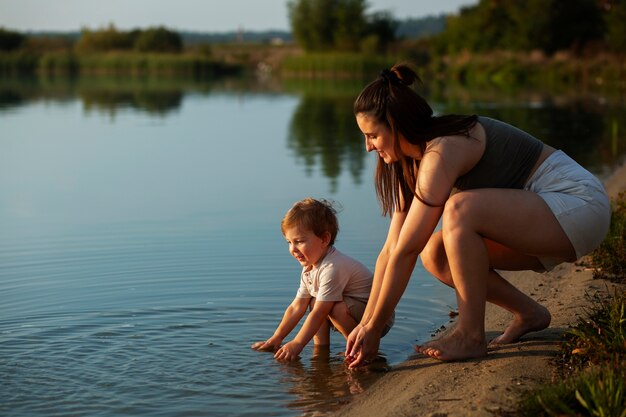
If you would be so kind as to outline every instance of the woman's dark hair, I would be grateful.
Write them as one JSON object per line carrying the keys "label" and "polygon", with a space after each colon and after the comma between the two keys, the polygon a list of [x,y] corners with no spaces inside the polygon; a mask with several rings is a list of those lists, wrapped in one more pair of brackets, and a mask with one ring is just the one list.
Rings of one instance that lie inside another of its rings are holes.
{"label": "woman's dark hair", "polygon": [[[477,116],[453,115],[433,116],[433,110],[423,97],[418,94],[411,86],[416,83],[422,83],[415,71],[408,64],[397,64],[389,70],[383,70],[378,77],[364,88],[355,101],[354,106],[354,114],[363,113],[375,118],[377,122],[386,125],[393,133],[396,155],[402,155],[398,139],[401,134],[409,143],[419,146],[423,154],[428,141],[441,136],[460,135],[468,136],[477,121]],[[384,216],[390,214],[395,210],[407,211],[414,196],[428,205],[434,205],[426,202],[419,196],[416,188],[418,163],[409,157],[400,157],[398,161],[388,165],[379,157],[375,176],[376,190]]]}

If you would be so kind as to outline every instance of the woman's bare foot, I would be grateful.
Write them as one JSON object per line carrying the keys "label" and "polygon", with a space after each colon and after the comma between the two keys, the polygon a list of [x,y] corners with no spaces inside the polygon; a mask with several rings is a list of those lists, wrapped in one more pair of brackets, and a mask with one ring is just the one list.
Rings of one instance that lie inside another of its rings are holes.
{"label": "woman's bare foot", "polygon": [[415,348],[416,351],[425,355],[444,361],[450,361],[467,359],[472,358],[482,357],[487,355],[487,345],[484,337],[477,339],[468,337],[457,330],[448,336],[443,337],[429,342],[423,345],[417,345]]}
{"label": "woman's bare foot", "polygon": [[505,330],[503,334],[497,337],[490,342],[489,345],[507,344],[516,342],[524,335],[530,332],[542,330],[548,327],[551,321],[551,316],[548,310],[544,307],[538,304],[538,308],[532,313],[534,314],[524,317],[520,316],[516,316],[510,324]]}

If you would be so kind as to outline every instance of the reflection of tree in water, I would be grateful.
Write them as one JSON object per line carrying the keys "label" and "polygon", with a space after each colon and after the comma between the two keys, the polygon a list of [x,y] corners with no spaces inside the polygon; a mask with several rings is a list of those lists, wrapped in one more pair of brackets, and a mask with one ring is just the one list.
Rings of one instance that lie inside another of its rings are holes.
{"label": "reflection of tree in water", "polygon": [[105,112],[114,116],[119,109],[134,109],[161,117],[180,108],[185,91],[199,91],[206,92],[210,91],[210,86],[205,82],[188,82],[175,79],[143,79],[112,77],[78,78],[56,77],[4,78],[0,77],[0,109],[20,106],[42,98],[59,102],[69,102],[80,96],[87,111],[93,110]]}
{"label": "reflection of tree in water", "polygon": [[132,108],[148,112],[148,113],[163,116],[170,112],[179,108],[181,104],[183,96],[183,92],[179,90],[163,91],[147,91],[138,90],[134,91],[122,90],[113,91],[93,89],[80,91],[86,110],[94,108],[107,111],[114,114],[117,108]]}
{"label": "reflection of tree in water", "polygon": [[23,104],[24,100],[21,95],[12,90],[8,89],[0,89],[0,110],[4,108],[16,107]]}
{"label": "reflection of tree in water", "polygon": [[347,168],[356,184],[360,184],[366,154],[360,132],[356,124],[352,110],[354,97],[350,96],[342,96],[338,97],[305,95],[302,99],[294,113],[290,126],[288,141],[288,147],[293,150],[296,156],[304,165],[307,175],[311,175],[315,167],[319,163],[323,175],[330,179],[331,187],[331,193],[337,191],[338,179],[343,169]]}

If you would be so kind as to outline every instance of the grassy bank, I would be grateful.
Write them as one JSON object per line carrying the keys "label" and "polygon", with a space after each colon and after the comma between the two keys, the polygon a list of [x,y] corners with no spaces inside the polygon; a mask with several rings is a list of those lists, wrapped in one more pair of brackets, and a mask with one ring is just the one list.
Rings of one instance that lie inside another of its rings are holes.
{"label": "grassy bank", "polygon": [[283,59],[279,69],[281,76],[289,78],[362,78],[369,77],[394,64],[395,60],[393,57],[384,55],[369,55],[353,53],[312,53],[306,54],[288,56]]}
{"label": "grassy bank", "polygon": [[146,75],[211,77],[215,76],[237,74],[242,72],[241,66],[216,60],[197,54],[138,53],[118,52],[82,54],[71,52],[50,52],[39,54],[20,51],[16,52],[0,54],[0,75],[11,76],[30,74],[61,75],[119,75],[142,76]]}
{"label": "grassy bank", "polygon": [[595,269],[594,276],[611,280],[617,283],[612,295],[604,299],[598,298],[594,299],[591,308],[574,328],[565,333],[561,348],[561,353],[556,362],[561,378],[557,383],[542,386],[524,396],[520,405],[522,416],[581,416],[626,417],[626,294],[623,289],[626,281],[626,194],[622,192],[613,203],[613,211],[611,228],[604,242],[591,256],[592,265]]}
{"label": "grassy bank", "polygon": [[477,55],[466,53],[430,60],[425,66],[425,71],[430,76],[439,80],[454,81],[464,84],[477,85],[496,85],[506,90],[521,86],[535,86],[554,89],[603,90],[626,89],[626,57],[617,55],[601,54],[585,57],[575,56],[566,52],[558,53],[552,56],[547,56],[539,52],[524,53],[503,51]]}
{"label": "grassy bank", "polygon": [[294,45],[231,44],[227,45],[212,45],[210,50],[190,49],[183,53],[149,53],[127,52],[82,53],[71,50],[44,52],[22,50],[9,53],[0,53],[0,75],[46,74],[113,75],[178,75],[213,76],[260,70],[271,75],[289,79],[333,78],[338,79],[371,79],[382,69],[400,61],[414,62],[427,84],[438,83],[496,87],[506,91],[524,87],[538,87],[546,89],[609,92],[626,91],[626,56],[603,53],[583,57],[564,52],[548,56],[540,52],[520,52],[500,51],[478,54],[465,52],[450,56],[431,55],[427,50],[420,51],[419,45],[407,44],[388,54],[339,53],[304,53]]}
{"label": "grassy bank", "polygon": [[382,69],[402,61],[417,63],[418,71],[427,83],[437,82],[476,86],[494,86],[506,91],[513,90],[522,86],[531,86],[558,90],[597,91],[609,91],[626,90],[626,57],[615,55],[603,54],[587,57],[579,57],[566,53],[558,53],[552,56],[547,56],[539,52],[525,53],[504,51],[481,54],[462,53],[454,56],[424,56],[418,57],[409,49],[401,49],[394,54],[380,55],[327,53],[289,55],[282,60],[278,69],[282,77],[293,78],[326,78],[373,77]]}

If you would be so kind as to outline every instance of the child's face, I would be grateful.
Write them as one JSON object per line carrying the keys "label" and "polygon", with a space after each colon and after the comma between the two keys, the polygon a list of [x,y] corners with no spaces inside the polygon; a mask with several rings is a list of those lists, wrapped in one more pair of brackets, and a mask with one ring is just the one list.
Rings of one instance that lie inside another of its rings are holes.
{"label": "child's face", "polygon": [[289,251],[296,260],[304,267],[315,266],[318,262],[326,253],[330,240],[330,233],[326,232],[322,238],[318,237],[310,230],[297,226],[286,229],[284,236],[289,245]]}

